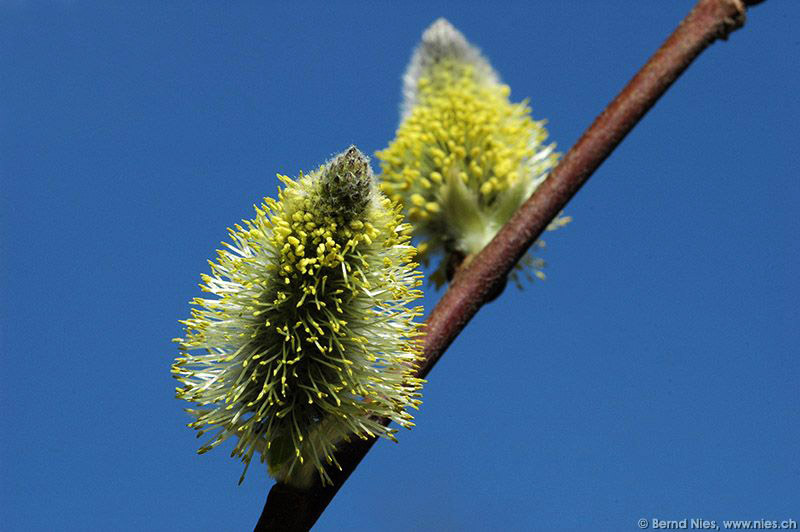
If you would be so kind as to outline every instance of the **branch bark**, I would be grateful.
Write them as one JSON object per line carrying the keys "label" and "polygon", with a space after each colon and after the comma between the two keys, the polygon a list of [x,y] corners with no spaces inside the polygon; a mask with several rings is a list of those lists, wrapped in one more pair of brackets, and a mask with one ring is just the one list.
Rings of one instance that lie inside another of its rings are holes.
{"label": "branch bark", "polygon": [[[759,3],[764,0],[700,0],[672,34],[594,122],[532,196],[470,264],[458,269],[449,287],[428,318],[424,343],[424,359],[417,376],[425,377],[455,338],[477,312],[500,288],[514,266],[553,219],[659,98],[702,51],[717,39],[726,39],[729,33],[741,27],[745,20],[745,6]],[[375,438],[355,441],[343,446],[335,455],[343,470],[331,472],[332,486],[318,484],[307,490],[300,490],[278,483],[271,489],[255,531],[301,531],[310,529],[346,480],[375,442]]]}

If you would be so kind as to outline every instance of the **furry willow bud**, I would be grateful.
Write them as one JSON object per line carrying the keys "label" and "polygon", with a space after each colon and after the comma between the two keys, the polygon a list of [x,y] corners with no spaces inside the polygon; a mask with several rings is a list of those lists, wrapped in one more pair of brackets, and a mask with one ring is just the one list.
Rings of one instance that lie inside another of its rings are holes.
{"label": "furry willow bud", "polygon": [[325,466],[336,463],[333,453],[338,443],[351,437],[381,436],[394,440],[394,431],[378,422],[383,416],[406,428],[414,425],[406,407],[417,407],[421,382],[412,375],[419,351],[415,339],[420,333],[414,318],[422,314],[421,308],[408,305],[420,296],[421,274],[415,269],[408,225],[404,224],[400,209],[375,188],[368,159],[353,146],[316,171],[295,180],[279,176],[286,186],[275,200],[268,198],[256,211],[256,217],[228,231],[232,240],[211,264],[212,275],[204,275],[202,289],[217,296],[214,300],[195,298],[191,318],[185,321],[186,337],[177,339],[182,352],[171,371],[182,384],[176,396],[206,408],[186,410],[196,418],[189,426],[214,435],[198,452],[208,451],[232,436],[239,440],[231,456],[241,457],[247,468],[256,451],[276,479],[301,487],[310,483],[316,470],[324,481],[330,481]]}
{"label": "furry willow bud", "polygon": [[[514,104],[509,101],[510,88],[503,85],[487,60],[447,20],[439,19],[425,31],[404,77],[404,99],[401,124],[394,140],[386,149],[377,153],[382,165],[382,189],[394,200],[402,202],[421,242],[419,247],[424,261],[434,254],[471,256],[481,250],[544,179],[557,160],[553,144],[543,145],[547,135],[543,121],[532,121],[526,102]],[[533,266],[538,276],[542,276],[540,259],[527,258],[526,263]],[[438,284],[444,280],[444,260],[432,279]],[[558,218],[550,227],[562,226],[568,218]]]}

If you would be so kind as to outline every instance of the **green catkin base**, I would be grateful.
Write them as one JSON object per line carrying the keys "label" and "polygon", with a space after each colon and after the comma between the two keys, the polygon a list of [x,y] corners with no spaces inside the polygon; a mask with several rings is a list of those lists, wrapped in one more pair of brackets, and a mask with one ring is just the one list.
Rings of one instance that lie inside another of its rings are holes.
{"label": "green catkin base", "polygon": [[191,318],[185,321],[186,337],[178,340],[182,353],[172,368],[174,376],[183,384],[176,396],[204,407],[188,410],[196,419],[188,426],[214,435],[198,452],[206,452],[234,435],[238,440],[231,456],[240,457],[247,467],[256,452],[276,479],[300,487],[308,486],[317,472],[324,482],[330,481],[325,468],[336,465],[333,454],[338,443],[349,438],[379,436],[394,439],[394,432],[378,422],[384,416],[404,427],[413,426],[407,407],[417,408],[422,380],[412,377],[418,352],[419,325],[414,321],[423,310],[409,305],[420,296],[421,275],[413,261],[416,252],[409,244],[410,227],[403,223],[402,211],[375,188],[367,159],[353,146],[316,171],[295,180],[279,175],[286,187],[256,209],[256,217],[229,231],[233,243],[225,243],[201,288],[216,295],[217,299],[195,299]]}

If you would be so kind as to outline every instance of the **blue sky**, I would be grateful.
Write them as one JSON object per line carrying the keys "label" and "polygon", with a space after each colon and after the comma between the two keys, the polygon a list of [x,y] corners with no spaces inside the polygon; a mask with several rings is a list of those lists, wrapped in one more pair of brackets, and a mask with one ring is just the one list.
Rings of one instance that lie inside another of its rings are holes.
{"label": "blue sky", "polygon": [[[296,176],[353,143],[369,154],[386,146],[397,128],[401,74],[425,26],[444,15],[484,52],[512,89],[512,100],[530,99],[535,119],[547,118],[551,138],[564,152],[690,9],[692,2],[518,2],[499,8],[486,3],[298,3],[16,2],[0,3],[0,344],[1,348],[0,521],[4,530],[246,530],[255,524],[272,481],[255,465],[242,486],[236,486],[242,465],[228,457],[230,446],[199,457],[169,371],[188,304],[228,226],[253,215],[252,205],[277,190],[276,171]],[[376,445],[318,523],[317,530],[635,530],[637,519],[800,519],[800,400],[798,244],[800,80],[799,2],[770,0],[751,10],[747,26],[709,49],[662,99],[567,207],[575,222],[547,238],[548,281],[513,288],[480,312],[430,375],[416,429]],[[430,289],[424,303],[429,310],[439,295]]]}

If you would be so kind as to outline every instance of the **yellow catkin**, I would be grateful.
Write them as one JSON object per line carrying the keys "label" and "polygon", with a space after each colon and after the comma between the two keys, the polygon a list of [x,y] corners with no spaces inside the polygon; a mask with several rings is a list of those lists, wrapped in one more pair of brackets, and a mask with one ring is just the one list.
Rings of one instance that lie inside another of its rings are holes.
{"label": "yellow catkin", "polygon": [[467,255],[480,251],[525,199],[530,196],[557,160],[553,145],[542,145],[547,136],[543,121],[533,121],[527,102],[515,103],[510,101],[510,87],[500,83],[488,63],[450,24],[441,18],[424,33],[422,43],[415,53],[406,78],[406,112],[393,141],[383,150],[376,153],[381,163],[381,188],[391,199],[402,204],[414,226],[414,234],[424,247],[423,262],[433,255],[457,252]]}
{"label": "yellow catkin", "polygon": [[346,438],[379,435],[393,440],[393,431],[378,421],[385,417],[406,428],[413,425],[407,407],[417,408],[421,381],[413,376],[420,331],[415,320],[423,310],[408,305],[421,296],[409,229],[398,207],[376,190],[367,158],[353,146],[316,171],[295,180],[278,176],[287,185],[278,193],[278,201],[268,199],[256,209],[257,216],[230,230],[231,241],[211,264],[212,275],[202,274],[202,289],[218,299],[195,298],[190,320],[183,320],[187,336],[177,339],[182,353],[173,366],[173,374],[182,384],[177,397],[196,403],[203,408],[188,410],[196,419],[189,425],[203,433],[212,430],[216,435],[199,450],[204,453],[232,436],[239,440],[232,453],[249,465],[254,453],[259,452],[270,473],[280,481],[305,488],[317,473],[325,483],[330,480],[326,468],[333,462],[336,446]]}

